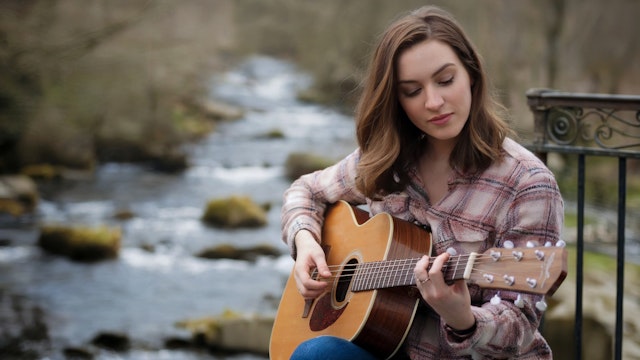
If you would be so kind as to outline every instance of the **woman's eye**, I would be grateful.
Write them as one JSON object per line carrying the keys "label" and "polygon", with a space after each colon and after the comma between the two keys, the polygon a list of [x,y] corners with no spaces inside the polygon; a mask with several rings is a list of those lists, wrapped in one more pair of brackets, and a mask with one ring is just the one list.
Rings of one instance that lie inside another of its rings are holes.
{"label": "woman's eye", "polygon": [[439,84],[443,86],[450,85],[452,82],[453,84],[454,77],[452,76],[450,77],[445,79],[439,82]]}
{"label": "woman's eye", "polygon": [[408,89],[404,91],[403,90],[404,96],[408,97],[412,97],[418,95],[420,91],[420,88],[416,88],[418,89]]}

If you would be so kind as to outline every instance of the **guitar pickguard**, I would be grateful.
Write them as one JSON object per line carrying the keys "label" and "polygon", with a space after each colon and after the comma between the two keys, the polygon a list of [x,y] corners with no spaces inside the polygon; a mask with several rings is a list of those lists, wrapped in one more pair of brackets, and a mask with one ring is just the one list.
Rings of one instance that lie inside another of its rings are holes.
{"label": "guitar pickguard", "polygon": [[309,322],[309,326],[312,331],[321,331],[328,328],[335,323],[342,314],[348,305],[348,303],[341,308],[337,309],[332,306],[332,293],[327,292],[318,299],[314,308]]}

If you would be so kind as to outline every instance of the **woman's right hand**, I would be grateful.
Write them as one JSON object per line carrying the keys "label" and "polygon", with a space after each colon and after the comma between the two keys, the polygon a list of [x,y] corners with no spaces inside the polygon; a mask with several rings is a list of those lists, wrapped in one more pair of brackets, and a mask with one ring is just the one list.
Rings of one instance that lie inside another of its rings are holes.
{"label": "woman's right hand", "polygon": [[297,256],[294,266],[294,276],[298,290],[305,299],[314,299],[323,293],[328,285],[328,282],[315,280],[311,278],[311,273],[316,268],[321,278],[330,278],[332,275],[327,265],[324,251],[309,231],[305,230],[300,230],[295,237],[296,252]]}

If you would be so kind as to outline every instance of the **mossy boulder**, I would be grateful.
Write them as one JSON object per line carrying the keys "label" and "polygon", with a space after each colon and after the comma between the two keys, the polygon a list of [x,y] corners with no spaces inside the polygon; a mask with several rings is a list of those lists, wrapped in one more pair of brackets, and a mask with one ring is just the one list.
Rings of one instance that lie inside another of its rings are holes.
{"label": "mossy boulder", "polygon": [[221,245],[203,250],[198,256],[199,257],[209,259],[231,259],[238,260],[255,261],[260,256],[278,257],[280,253],[275,247],[266,244],[245,248],[240,248],[227,244],[225,245]]}
{"label": "mossy boulder", "polygon": [[285,163],[285,173],[288,179],[293,181],[303,175],[319,170],[323,169],[335,163],[336,160],[309,153],[291,153],[288,157]]}
{"label": "mossy boulder", "polygon": [[262,134],[257,136],[258,139],[266,139],[270,140],[283,139],[285,138],[285,133],[280,129],[272,129]]}
{"label": "mossy boulder", "polygon": [[0,213],[6,213],[16,217],[32,213],[35,209],[39,200],[39,194],[36,183],[30,177],[23,175],[9,175],[5,176],[0,176]]}
{"label": "mossy boulder", "polygon": [[39,164],[32,164],[24,166],[20,171],[20,173],[34,179],[43,180],[54,180],[59,179],[63,177],[63,168],[59,166],[45,163]]}
{"label": "mossy boulder", "polygon": [[121,230],[118,228],[112,228],[104,226],[96,227],[71,227],[50,225],[41,227],[38,241],[38,245],[46,251],[51,253],[65,256],[75,261],[86,262],[92,262],[107,259],[117,258],[121,241]]}
{"label": "mossy boulder", "polygon": [[267,216],[265,208],[255,203],[251,198],[244,196],[231,196],[231,197],[219,199],[214,199],[208,202],[202,220],[206,223],[213,226],[224,228],[241,228],[245,227],[249,228],[264,227],[267,223]]}
{"label": "mossy boulder", "polygon": [[246,352],[257,354],[267,355],[269,348],[269,341],[274,319],[268,316],[248,315],[228,310],[218,316],[181,321],[176,325],[191,332],[194,343],[198,346],[203,347],[220,352],[235,353],[240,352]]}
{"label": "mossy boulder", "polygon": [[197,100],[187,101],[185,104],[186,106],[210,119],[218,121],[225,120],[236,120],[241,118],[245,115],[243,109],[221,101],[212,99],[201,99]]}

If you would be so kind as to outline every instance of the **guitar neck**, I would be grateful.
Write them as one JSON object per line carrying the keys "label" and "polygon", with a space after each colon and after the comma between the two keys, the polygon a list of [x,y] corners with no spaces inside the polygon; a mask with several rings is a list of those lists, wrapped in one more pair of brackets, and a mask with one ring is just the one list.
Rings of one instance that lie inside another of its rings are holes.
{"label": "guitar neck", "polygon": [[[362,263],[355,266],[350,270],[352,278],[352,291],[363,291],[401,286],[409,286],[417,284],[414,274],[415,265],[421,258],[410,258],[406,259],[386,260]],[[455,256],[450,258],[448,262],[444,264],[442,271],[446,282],[450,282],[460,279],[468,279],[468,269],[472,267],[475,257],[475,253],[465,256]]]}
{"label": "guitar neck", "polygon": [[[566,276],[566,250],[558,247],[534,247],[522,249],[493,248],[482,254],[472,253],[467,255],[453,256],[444,265],[442,270],[445,282],[449,283],[460,279],[464,279],[483,288],[502,289],[545,295],[552,295]],[[416,285],[416,280],[414,274],[414,270],[419,258],[408,258],[359,263],[353,263],[344,269],[341,281],[352,282],[352,291],[363,291],[394,287]]]}

